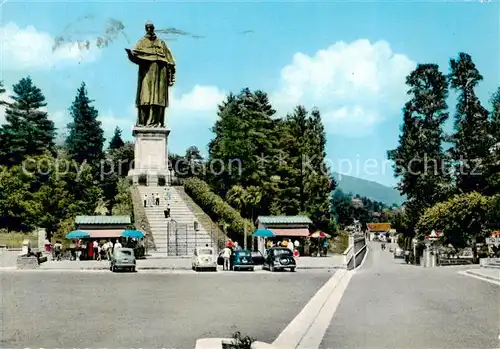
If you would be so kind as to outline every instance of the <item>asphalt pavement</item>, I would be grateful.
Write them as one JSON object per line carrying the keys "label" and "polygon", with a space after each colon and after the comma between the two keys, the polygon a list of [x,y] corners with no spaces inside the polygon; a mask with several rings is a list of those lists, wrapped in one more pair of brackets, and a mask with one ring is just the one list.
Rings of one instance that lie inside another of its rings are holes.
{"label": "asphalt pavement", "polygon": [[320,348],[348,348],[385,349],[398,348],[419,349],[424,348],[457,349],[461,348],[490,349],[500,347],[500,287],[474,278],[458,274],[460,270],[470,269],[470,266],[462,267],[450,267],[424,268],[405,264],[402,260],[394,259],[390,252],[381,250],[379,244],[371,242],[369,255],[364,264],[354,275],[346,290],[321,344]]}
{"label": "asphalt pavement", "polygon": [[276,273],[263,272],[171,273],[112,273],[103,271],[83,272],[28,271],[24,272],[0,272],[1,305],[0,347],[9,348],[86,348],[194,348],[196,339],[210,337],[230,337],[236,330],[263,342],[272,342],[334,273],[334,271],[304,271]]}

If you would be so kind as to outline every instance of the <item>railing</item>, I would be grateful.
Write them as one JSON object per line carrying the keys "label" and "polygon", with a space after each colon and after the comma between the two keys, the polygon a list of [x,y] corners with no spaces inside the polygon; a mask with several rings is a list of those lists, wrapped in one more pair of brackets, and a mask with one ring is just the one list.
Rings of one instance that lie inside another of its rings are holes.
{"label": "railing", "polygon": [[199,232],[193,229],[189,229],[191,224],[183,223],[179,223],[174,220],[170,220],[167,224],[167,256],[186,256],[192,254],[192,250],[197,247],[203,247],[207,243],[209,247],[213,247],[217,254],[224,245],[225,240],[214,240],[209,232]]}
{"label": "railing", "polygon": [[344,254],[345,267],[348,269],[356,269],[360,264],[366,253],[367,246],[366,241],[365,234],[361,233],[355,233],[349,236],[349,247],[344,251],[343,256]]}
{"label": "railing", "polygon": [[209,233],[214,244],[219,249],[223,249],[225,243],[228,239],[225,233],[221,230],[220,226],[213,222],[211,218],[199,207],[189,195],[185,192],[184,187],[180,186],[181,187],[176,186],[175,189],[186,205],[196,217],[199,223],[207,233]]}

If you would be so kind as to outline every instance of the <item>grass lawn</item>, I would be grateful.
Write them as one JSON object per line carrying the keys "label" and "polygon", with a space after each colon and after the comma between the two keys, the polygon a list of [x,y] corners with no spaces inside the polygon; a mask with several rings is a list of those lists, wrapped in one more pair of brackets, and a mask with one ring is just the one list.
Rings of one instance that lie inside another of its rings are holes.
{"label": "grass lawn", "polygon": [[0,232],[0,246],[5,246],[9,248],[18,248],[22,247],[22,243],[24,239],[29,239],[33,247],[36,247],[38,240],[36,234],[30,233],[24,233],[12,232],[10,233]]}

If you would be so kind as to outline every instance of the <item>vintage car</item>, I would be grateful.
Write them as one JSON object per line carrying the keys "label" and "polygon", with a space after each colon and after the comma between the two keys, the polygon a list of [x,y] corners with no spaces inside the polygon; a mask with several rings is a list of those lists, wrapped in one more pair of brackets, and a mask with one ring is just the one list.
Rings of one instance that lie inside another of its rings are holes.
{"label": "vintage car", "polygon": [[136,271],[136,259],[134,254],[134,250],[130,248],[115,248],[111,256],[110,261],[110,269],[113,273],[119,270],[128,270],[134,272]]}
{"label": "vintage car", "polygon": [[398,247],[394,250],[393,255],[395,259],[403,259],[405,258],[405,254],[403,250],[400,248]]}
{"label": "vintage car", "polygon": [[273,272],[279,270],[289,269],[290,271],[294,272],[296,268],[296,262],[291,250],[287,248],[281,247],[275,247],[267,250],[267,254],[264,261],[263,269],[267,269]]}
{"label": "vintage car", "polygon": [[[230,263],[230,269],[235,271],[240,270],[247,270],[254,271],[255,264],[252,257],[252,252],[248,250],[242,250],[236,250],[231,254]],[[219,255],[217,261],[217,265],[224,265],[224,259],[222,255],[223,251]]]}
{"label": "vintage car", "polygon": [[[259,266],[263,265],[265,258],[260,251],[253,251],[255,252],[250,252],[251,254],[251,259],[254,266]],[[218,256],[217,263],[217,264],[222,266],[224,262],[222,254],[223,254],[223,251],[221,251]],[[234,261],[233,256],[234,258],[234,252],[238,252],[239,250],[235,250],[232,255],[232,257],[230,260],[230,269],[233,270],[233,265]],[[242,251],[248,251],[246,250],[240,250]]]}
{"label": "vintage car", "polygon": [[215,257],[215,250],[211,247],[199,247],[195,249],[192,258],[192,269],[195,271],[206,270],[217,271],[217,261]]}

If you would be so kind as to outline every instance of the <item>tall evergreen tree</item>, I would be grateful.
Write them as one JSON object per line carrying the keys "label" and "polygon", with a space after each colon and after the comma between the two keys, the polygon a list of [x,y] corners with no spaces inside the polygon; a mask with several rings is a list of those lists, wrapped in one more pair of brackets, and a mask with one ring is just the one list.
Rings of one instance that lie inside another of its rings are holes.
{"label": "tall evergreen tree", "polygon": [[0,137],[2,140],[0,147],[0,163],[12,165],[22,162],[26,157],[55,152],[55,145],[54,141],[56,134],[56,130],[53,122],[48,117],[48,113],[42,109],[46,106],[44,95],[39,88],[34,85],[30,76],[22,79],[13,86],[14,95],[12,96],[13,102],[6,107],[6,121],[0,130]]}
{"label": "tall evergreen tree", "polygon": [[388,159],[393,161],[395,174],[399,181],[398,188],[402,195],[406,195],[409,201],[407,205],[410,225],[413,228],[424,209],[445,198],[450,190],[450,175],[446,156],[442,147],[445,137],[442,127],[448,117],[446,100],[448,93],[448,87],[446,78],[435,64],[419,64],[414,71],[409,74],[406,80],[408,87],[408,94],[413,97],[403,107],[404,120],[400,136],[398,148],[388,151]]}
{"label": "tall evergreen tree", "polygon": [[112,138],[110,141],[109,145],[109,149],[116,149],[120,148],[125,144],[121,136],[122,136],[122,130],[118,127],[116,127]]}
{"label": "tall evergreen tree", "polygon": [[288,215],[307,214],[313,221],[316,228],[332,233],[331,219],[330,196],[336,185],[325,163],[325,156],[326,136],[319,111],[315,109],[310,113],[302,106],[297,106],[293,113],[288,115],[281,123],[280,133],[281,137],[278,171],[279,176],[284,179],[280,183],[280,193],[278,197],[282,212]]}
{"label": "tall evergreen tree", "polygon": [[2,96],[6,91],[5,87],[4,89],[3,81],[0,81],[0,105],[8,105],[8,103],[2,99],[1,98]]}
{"label": "tall evergreen tree", "polygon": [[[250,186],[271,186],[270,178],[274,175],[272,164],[272,159],[276,150],[277,136],[275,130],[275,122],[272,118],[275,112],[271,105],[267,96],[263,91],[252,92],[247,88],[241,91],[238,95],[230,94],[224,103],[219,106],[219,118],[212,129],[216,137],[209,143],[209,163],[216,174],[210,181],[217,189],[218,194],[225,198],[227,192],[235,185]],[[266,194],[262,202],[267,202],[268,198]]]}
{"label": "tall evergreen tree", "polygon": [[450,152],[456,165],[456,180],[458,189],[465,193],[473,191],[484,192],[487,187],[487,182],[485,174],[487,161],[493,142],[490,136],[490,128],[488,112],[482,105],[474,90],[477,85],[483,78],[477,69],[470,55],[463,53],[459,53],[458,58],[450,60],[450,68],[449,79],[451,88],[457,92],[458,96],[455,118],[455,132],[452,136],[452,145]]}
{"label": "tall evergreen tree", "polygon": [[487,162],[486,174],[487,178],[487,188],[485,194],[492,195],[500,193],[500,88],[498,88],[496,92],[492,96],[491,101],[492,109],[490,115],[490,132],[493,144],[490,149],[489,158]]}
{"label": "tall evergreen tree", "polygon": [[66,147],[71,157],[80,164],[85,161],[96,169],[98,169],[99,162],[104,158],[103,146],[105,141],[104,137],[104,133],[101,127],[101,123],[97,118],[99,113],[92,104],[92,100],[88,96],[85,83],[83,81],[80,87],[79,87],[74,101],[69,109],[73,120],[68,126],[68,136],[66,140]]}

